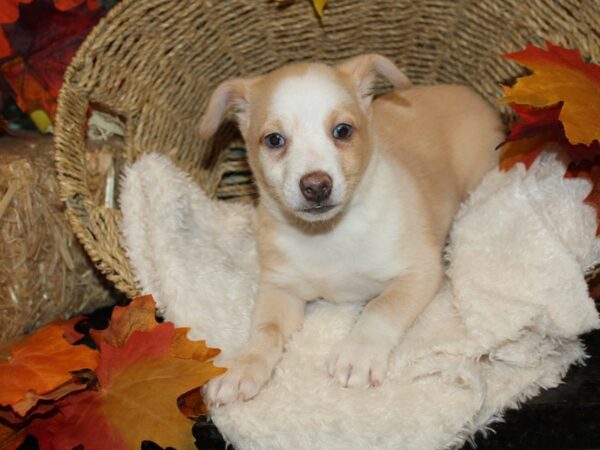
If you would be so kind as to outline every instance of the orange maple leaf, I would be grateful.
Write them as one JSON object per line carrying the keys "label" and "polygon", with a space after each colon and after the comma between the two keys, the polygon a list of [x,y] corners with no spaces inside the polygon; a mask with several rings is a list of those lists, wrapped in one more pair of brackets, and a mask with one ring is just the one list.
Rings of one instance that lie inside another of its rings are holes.
{"label": "orange maple leaf", "polygon": [[84,315],[78,315],[69,319],[55,319],[52,324],[60,326],[63,330],[63,336],[69,343],[73,344],[80,340],[84,335],[76,330],[75,326],[84,319]]}
{"label": "orange maple leaf", "polygon": [[61,324],[50,324],[41,328],[34,334],[25,338],[10,346],[9,353],[0,363],[0,404],[12,406],[25,400],[29,392],[40,395],[46,394],[73,379],[72,372],[84,369],[95,369],[98,363],[98,352],[82,345],[72,345],[64,338],[65,330]]}
{"label": "orange maple leaf", "polygon": [[[180,450],[195,449],[191,428],[193,423],[178,410],[177,397],[200,386],[213,377],[222,373],[224,369],[217,368],[210,362],[211,356],[204,360],[180,358],[173,356],[172,345],[177,332],[172,323],[163,323],[148,332],[134,331],[122,347],[114,347],[104,342],[100,344],[100,362],[96,371],[100,386],[99,391],[86,391],[68,396],[57,403],[60,414],[56,414],[49,419],[33,421],[27,431],[37,437],[41,448],[72,448],[81,444],[88,450],[138,448],[143,440],[150,440],[163,447],[173,447]],[[213,351],[203,351],[204,355],[214,355]]]}
{"label": "orange maple leaf", "polygon": [[158,325],[155,316],[155,304],[154,299],[149,295],[138,297],[131,301],[126,307],[114,307],[108,328],[104,330],[91,330],[90,334],[98,346],[101,342],[105,342],[115,347],[121,347],[129,338],[134,331],[150,331]]}
{"label": "orange maple leaf", "polygon": [[571,144],[591,145],[594,140],[600,140],[600,66],[584,62],[578,50],[574,49],[564,49],[547,42],[547,50],[530,45],[524,50],[503,55],[507,58],[517,62],[533,71],[532,75],[519,78],[513,87],[505,89],[504,102],[529,105],[536,107],[549,107],[562,102],[559,119],[564,126],[566,137]]}
{"label": "orange maple leaf", "polygon": [[191,416],[206,413],[199,387],[225,370],[214,366],[212,360],[220,351],[208,348],[203,341],[188,341],[186,328],[177,329],[169,322],[158,324],[155,319],[155,305],[151,296],[136,299],[127,307],[115,308],[109,328],[94,336],[99,348],[99,361],[96,371],[97,382],[95,389],[71,393],[54,403],[54,413],[41,418],[34,417],[25,427],[26,432],[36,437],[42,450],[82,446],[87,450],[139,448],[142,441],[150,440],[163,447],[173,447],[180,450],[196,449],[191,431],[193,423],[180,410]]}
{"label": "orange maple leaf", "polygon": [[511,53],[505,56],[533,70],[533,75],[520,78],[512,88],[504,87],[505,96],[502,101],[508,102],[522,120],[513,127],[502,148],[500,167],[507,170],[520,161],[528,168],[541,152],[548,147],[561,149],[571,161],[565,177],[581,177],[589,179],[594,187],[585,201],[596,207],[599,224],[596,234],[600,233],[600,65],[585,63],[577,50],[565,49],[547,43],[547,51],[530,45],[523,51]]}

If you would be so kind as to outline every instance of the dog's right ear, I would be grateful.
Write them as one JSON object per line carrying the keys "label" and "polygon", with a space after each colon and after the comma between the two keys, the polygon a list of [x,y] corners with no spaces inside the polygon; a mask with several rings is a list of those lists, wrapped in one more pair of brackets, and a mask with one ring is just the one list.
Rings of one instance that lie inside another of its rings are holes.
{"label": "dog's right ear", "polygon": [[210,99],[205,113],[200,121],[199,130],[200,136],[204,139],[208,139],[215,133],[229,110],[234,110],[236,116],[241,130],[247,129],[248,123],[249,108],[248,99],[250,86],[255,80],[254,78],[246,79],[239,78],[228,80],[220,84],[213,93]]}

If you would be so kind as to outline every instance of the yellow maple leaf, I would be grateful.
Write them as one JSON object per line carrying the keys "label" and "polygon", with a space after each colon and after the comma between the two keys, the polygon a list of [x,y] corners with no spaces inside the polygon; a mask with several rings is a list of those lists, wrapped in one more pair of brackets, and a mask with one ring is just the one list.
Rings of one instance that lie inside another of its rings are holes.
{"label": "yellow maple leaf", "polygon": [[517,62],[533,71],[532,75],[519,78],[514,86],[505,90],[504,102],[539,107],[547,107],[562,103],[562,107],[559,118],[564,127],[566,136],[570,143],[589,145],[595,140],[600,140],[600,65],[584,63],[578,51],[573,49],[566,49],[547,43],[547,50],[530,45],[525,50],[505,55],[505,57]]}
{"label": "yellow maple leaf", "polygon": [[[324,9],[326,6],[328,2],[328,0],[312,0],[313,6],[319,17],[320,18],[322,18],[324,13]],[[277,3],[282,4],[289,3],[289,0],[276,0]]]}
{"label": "yellow maple leaf", "polygon": [[324,17],[323,16],[324,10],[328,2],[328,0],[313,0],[313,5],[320,18]]}

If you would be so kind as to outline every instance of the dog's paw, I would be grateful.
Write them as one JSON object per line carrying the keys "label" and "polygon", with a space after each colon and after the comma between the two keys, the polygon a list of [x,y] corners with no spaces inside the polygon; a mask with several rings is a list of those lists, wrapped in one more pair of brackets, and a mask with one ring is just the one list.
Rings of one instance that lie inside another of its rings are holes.
{"label": "dog's paw", "polygon": [[378,344],[373,342],[361,341],[355,338],[349,337],[336,346],[330,355],[328,363],[328,371],[337,383],[344,387],[375,387],[380,385],[385,377],[388,367],[388,362],[391,350],[388,346]]}
{"label": "dog's paw", "polygon": [[266,359],[256,355],[244,355],[218,365],[229,369],[222,376],[213,379],[208,382],[205,389],[205,399],[209,407],[219,407],[237,401],[246,401],[254,397],[271,376],[272,369],[269,365]]}

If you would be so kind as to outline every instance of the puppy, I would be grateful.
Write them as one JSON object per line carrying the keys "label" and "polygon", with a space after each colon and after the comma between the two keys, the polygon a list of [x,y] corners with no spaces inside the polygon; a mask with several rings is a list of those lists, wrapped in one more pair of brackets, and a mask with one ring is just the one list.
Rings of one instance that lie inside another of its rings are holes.
{"label": "puppy", "polygon": [[[437,292],[442,278],[442,253],[449,227],[462,199],[498,161],[494,147],[503,140],[503,128],[497,113],[468,87],[450,85],[411,87],[410,81],[389,59],[377,54],[361,55],[334,67],[313,63],[296,63],[255,78],[229,80],[221,84],[213,94],[200,125],[202,137],[213,135],[228,110],[234,110],[247,146],[249,162],[261,195],[256,218],[257,245],[261,271],[258,296],[254,309],[250,336],[245,353],[225,364],[230,370],[207,385],[207,400],[213,407],[254,397],[268,380],[289,337],[302,326],[306,302],[320,298],[333,302],[368,302],[349,336],[332,351],[326,370],[343,387],[379,386],[386,374],[390,352]],[[386,78],[396,90],[372,101],[372,87],[376,74]]]}

